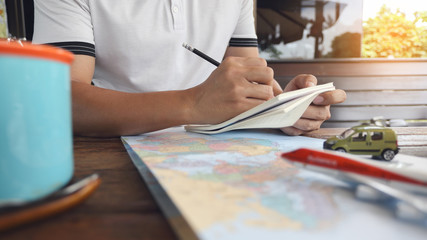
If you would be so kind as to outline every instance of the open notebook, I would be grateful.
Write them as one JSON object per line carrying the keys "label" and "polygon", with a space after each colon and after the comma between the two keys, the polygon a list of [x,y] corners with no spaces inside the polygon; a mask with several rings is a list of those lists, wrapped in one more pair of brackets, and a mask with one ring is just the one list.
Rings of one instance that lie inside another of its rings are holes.
{"label": "open notebook", "polygon": [[281,128],[291,126],[299,119],[314,99],[321,93],[333,90],[335,89],[332,82],[320,85],[288,92],[283,93],[247,111],[242,113],[231,119],[216,125],[188,125],[184,127],[188,131],[207,134],[215,134],[238,129],[269,128]]}

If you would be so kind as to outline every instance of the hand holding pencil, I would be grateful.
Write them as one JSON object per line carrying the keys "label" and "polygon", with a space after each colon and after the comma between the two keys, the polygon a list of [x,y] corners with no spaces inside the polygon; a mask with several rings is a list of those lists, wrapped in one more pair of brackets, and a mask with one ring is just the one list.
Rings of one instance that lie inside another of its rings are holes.
{"label": "hand holding pencil", "polygon": [[278,93],[282,91],[273,76],[274,74],[272,69],[268,67],[264,59],[256,57],[227,57],[220,63],[210,57],[202,52],[186,44],[182,44],[185,48],[218,67],[217,69],[213,71],[206,81],[190,90],[193,94],[194,98],[193,118],[195,123],[199,123],[213,124],[222,122],[231,118],[272,98]]}

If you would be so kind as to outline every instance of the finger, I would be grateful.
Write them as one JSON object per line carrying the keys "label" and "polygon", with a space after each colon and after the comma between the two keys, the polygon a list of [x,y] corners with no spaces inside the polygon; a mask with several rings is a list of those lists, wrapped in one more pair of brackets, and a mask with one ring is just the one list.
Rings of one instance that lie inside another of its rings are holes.
{"label": "finger", "polygon": [[247,98],[244,102],[244,104],[247,108],[247,110],[252,108],[256,106],[265,102],[265,100],[258,99],[254,98]]}
{"label": "finger", "polygon": [[281,131],[287,135],[292,136],[298,136],[303,134],[303,131],[298,129],[294,127],[284,127],[286,128],[281,128]]}
{"label": "finger", "polygon": [[256,83],[268,85],[272,87],[273,89],[274,96],[278,95],[279,94],[284,92],[278,82],[274,79],[274,72],[272,68],[266,67],[251,67],[246,73],[245,71],[244,77],[250,82],[254,82]]}
{"label": "finger", "polygon": [[329,105],[325,106],[310,105],[307,109],[303,114],[301,118],[316,120],[320,121],[324,121],[330,119],[331,115],[330,111],[330,107]]}
{"label": "finger", "polygon": [[320,127],[323,122],[324,121],[316,121],[302,118],[298,120],[293,126],[280,129],[283,130],[281,131],[288,135],[295,136],[306,134],[306,133],[320,129]]}
{"label": "finger", "polygon": [[313,103],[317,105],[329,105],[341,103],[345,101],[346,99],[346,95],[345,91],[341,90],[342,89],[337,89],[337,90],[326,92],[321,94],[315,99],[314,99]]}
{"label": "finger", "polygon": [[244,94],[246,97],[247,98],[252,98],[266,101],[274,97],[274,94],[272,86],[260,84],[256,84],[248,83],[248,84],[244,89]]}
{"label": "finger", "polygon": [[274,80],[274,72],[272,68],[266,67],[256,66],[252,66],[254,67],[250,67],[243,73],[243,77],[248,81],[251,82],[255,82],[261,84],[271,85],[272,87]]}
{"label": "finger", "polygon": [[283,91],[283,90],[280,85],[275,79],[273,82],[273,90],[274,96],[276,96],[284,92]]}
{"label": "finger", "polygon": [[299,130],[304,132],[308,132],[316,130],[318,130],[323,122],[322,120],[316,120],[301,118],[293,125],[293,127]]}
{"label": "finger", "polygon": [[285,88],[285,92],[313,86],[317,85],[317,79],[315,76],[308,74],[302,74],[295,77],[295,78],[291,80]]}

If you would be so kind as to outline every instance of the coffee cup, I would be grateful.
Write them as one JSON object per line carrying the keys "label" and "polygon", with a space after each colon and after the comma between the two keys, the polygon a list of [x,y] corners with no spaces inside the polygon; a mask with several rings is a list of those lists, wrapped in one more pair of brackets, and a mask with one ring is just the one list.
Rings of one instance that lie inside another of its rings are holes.
{"label": "coffee cup", "polygon": [[73,155],[70,80],[70,65],[74,56],[68,51],[44,45],[36,45],[26,42],[0,40],[0,205],[17,204],[29,202],[45,197],[67,184],[73,175]]}

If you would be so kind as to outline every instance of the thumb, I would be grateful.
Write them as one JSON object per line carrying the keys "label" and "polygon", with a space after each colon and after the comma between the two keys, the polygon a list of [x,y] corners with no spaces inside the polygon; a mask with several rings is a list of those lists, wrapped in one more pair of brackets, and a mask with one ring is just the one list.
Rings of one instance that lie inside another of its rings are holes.
{"label": "thumb", "polygon": [[284,91],[291,91],[299,89],[313,86],[317,85],[317,79],[315,76],[308,74],[302,74],[297,76],[289,82]]}

